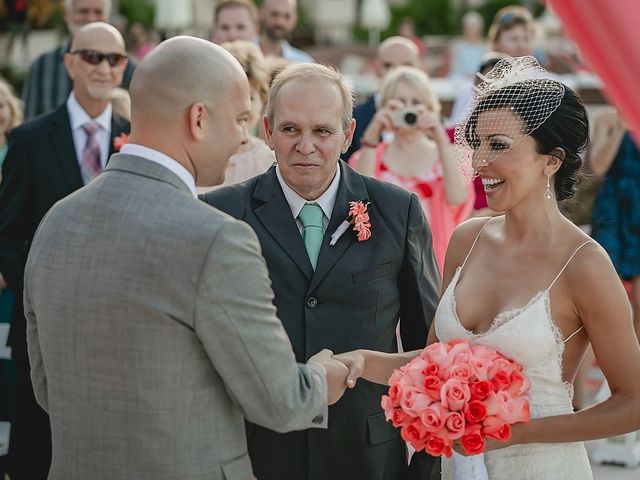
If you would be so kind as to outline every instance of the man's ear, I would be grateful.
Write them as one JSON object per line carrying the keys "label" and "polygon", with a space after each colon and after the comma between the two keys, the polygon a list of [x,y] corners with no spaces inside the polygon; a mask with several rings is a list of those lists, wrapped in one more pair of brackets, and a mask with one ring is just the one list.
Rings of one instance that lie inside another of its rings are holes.
{"label": "man's ear", "polygon": [[63,62],[69,76],[73,81],[74,79],[73,66],[75,61],[78,60],[70,53],[65,53],[63,57]]}
{"label": "man's ear", "polygon": [[191,136],[194,140],[199,141],[204,138],[204,132],[203,123],[204,123],[207,110],[203,103],[198,102],[191,105],[188,111],[188,128]]}
{"label": "man's ear", "polygon": [[347,151],[351,144],[353,139],[353,137],[355,130],[356,124],[356,120],[352,118],[350,123],[348,127],[344,130],[345,138],[341,151],[343,154]]}
{"label": "man's ear", "polygon": [[265,134],[265,139],[267,144],[271,150],[275,150],[271,142],[273,131],[272,125],[271,127],[268,117],[266,116],[268,115],[264,115],[262,120]]}

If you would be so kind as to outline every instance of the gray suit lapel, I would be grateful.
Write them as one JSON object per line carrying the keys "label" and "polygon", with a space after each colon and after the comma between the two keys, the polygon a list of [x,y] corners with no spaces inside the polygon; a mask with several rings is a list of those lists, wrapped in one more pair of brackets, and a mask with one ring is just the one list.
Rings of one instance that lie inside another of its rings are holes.
{"label": "gray suit lapel", "polygon": [[353,232],[351,227],[347,229],[333,246],[329,245],[331,236],[342,222],[347,218],[350,201],[359,201],[367,197],[367,191],[362,178],[343,162],[339,161],[339,166],[341,169],[341,178],[331,218],[324,237],[317,264],[312,280],[309,291],[313,291],[322,281],[345,252],[350,245],[355,241],[356,232]]}
{"label": "gray suit lapel", "polygon": [[273,167],[263,175],[259,179],[254,192],[254,198],[260,201],[255,211],[256,216],[265,228],[279,245],[289,256],[309,280],[313,274],[313,269],[302,238],[285,197],[276,176],[275,167]]}

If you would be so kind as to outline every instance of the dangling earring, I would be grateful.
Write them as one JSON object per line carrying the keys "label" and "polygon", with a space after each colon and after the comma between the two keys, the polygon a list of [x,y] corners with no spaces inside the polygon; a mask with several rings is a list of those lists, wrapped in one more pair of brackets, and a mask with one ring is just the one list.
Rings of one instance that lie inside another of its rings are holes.
{"label": "dangling earring", "polygon": [[547,174],[547,178],[546,189],[544,195],[545,200],[551,200],[553,197],[550,186],[550,174]]}

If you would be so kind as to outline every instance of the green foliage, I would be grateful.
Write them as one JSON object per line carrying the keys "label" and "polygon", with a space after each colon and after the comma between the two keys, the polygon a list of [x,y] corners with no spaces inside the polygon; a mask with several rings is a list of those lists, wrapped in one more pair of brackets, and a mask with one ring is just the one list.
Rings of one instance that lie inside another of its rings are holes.
{"label": "green foliage", "polygon": [[119,0],[119,10],[122,15],[127,18],[129,25],[135,22],[139,22],[148,27],[152,27],[154,22],[154,2],[150,0]]}
{"label": "green foliage", "polygon": [[382,34],[385,37],[395,34],[398,26],[404,17],[411,17],[415,23],[415,28],[417,36],[432,35],[442,35],[455,33],[456,25],[456,12],[450,0],[410,0],[407,5],[391,7],[392,19],[389,28]]}

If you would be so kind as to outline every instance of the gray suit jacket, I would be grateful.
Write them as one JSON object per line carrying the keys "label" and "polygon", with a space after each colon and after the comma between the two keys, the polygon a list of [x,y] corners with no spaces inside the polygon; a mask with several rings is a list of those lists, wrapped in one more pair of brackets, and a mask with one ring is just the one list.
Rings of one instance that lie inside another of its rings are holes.
{"label": "gray suit jacket", "polygon": [[277,316],[266,268],[255,233],[247,226],[193,198],[185,184],[168,169],[142,158],[116,154],[99,178],[56,204],[45,217],[34,239],[26,266],[24,299],[32,379],[37,400],[50,413],[53,445],[50,479],[249,480],[252,472],[246,444],[243,418],[277,431],[327,426],[326,386],[322,367],[297,365],[290,342]]}

